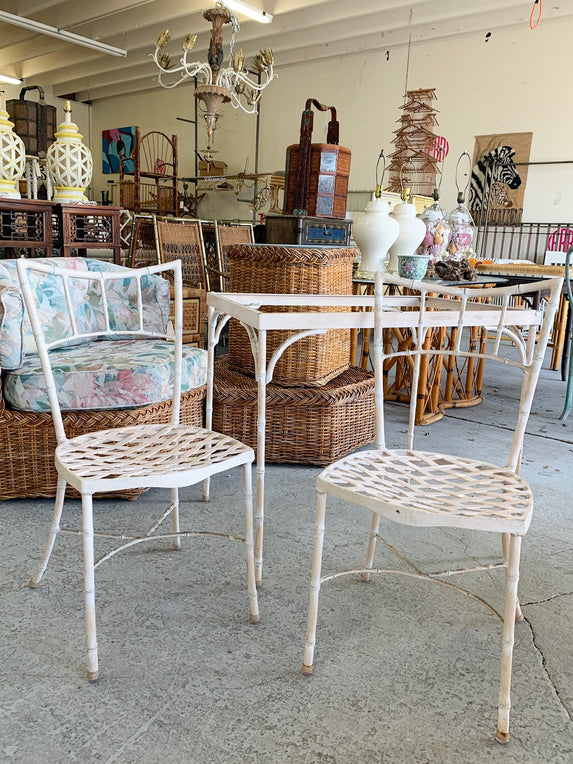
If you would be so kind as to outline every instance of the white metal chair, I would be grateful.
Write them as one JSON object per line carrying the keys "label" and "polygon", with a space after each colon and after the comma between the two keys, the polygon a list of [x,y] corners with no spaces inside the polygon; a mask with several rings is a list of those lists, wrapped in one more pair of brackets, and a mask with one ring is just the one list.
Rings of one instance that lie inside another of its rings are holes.
{"label": "white metal chair", "polygon": [[[95,681],[98,676],[98,651],[96,637],[95,591],[94,571],[98,566],[121,550],[151,539],[173,539],[173,549],[178,549],[184,536],[212,536],[241,541],[246,548],[248,597],[251,623],[259,620],[254,568],[251,467],[254,457],[253,450],[233,438],[199,427],[181,425],[179,416],[182,358],[182,275],[180,260],[133,270],[103,272],[85,272],[19,259],[17,266],[26,305],[33,328],[48,392],[58,443],[55,460],[58,477],[57,494],[52,522],[42,558],[30,584],[33,589],[38,585],[46,569],[56,539],[59,533],[66,486],[70,485],[81,494],[84,571],[84,585],[88,680]],[[171,422],[112,429],[91,433],[68,439],[64,430],[49,351],[86,336],[108,340],[102,343],[102,354],[113,352],[109,340],[133,337],[134,341],[147,337],[169,340],[167,334],[150,333],[145,327],[141,279],[153,274],[168,274],[174,279],[175,302],[174,378]],[[243,465],[245,537],[211,531],[183,531],[179,523],[179,488],[203,482],[206,499],[209,476]],[[94,533],[93,493],[152,487],[171,488],[171,502],[145,532],[131,536],[121,533]],[[66,299],[64,326],[68,325],[67,335],[47,343],[31,279],[51,277],[61,278]],[[105,324],[87,333],[76,322],[70,294],[70,281],[78,279],[94,281],[104,310]],[[132,329],[115,329],[106,298],[106,290],[114,279],[124,285],[126,279],[135,279],[137,293],[136,326]],[[120,540],[120,545],[94,560],[94,536]],[[160,524],[171,519],[171,532],[161,532]]]}
{"label": "white metal chair", "polygon": [[[440,287],[441,296],[435,297],[436,287],[423,282],[413,282],[384,274],[377,274],[375,304],[375,356],[377,427],[376,449],[358,452],[337,461],[320,473],[316,483],[317,501],[309,612],[303,666],[303,674],[312,674],[320,584],[344,574],[359,573],[366,582],[372,573],[381,572],[410,576],[460,590],[495,613],[503,624],[501,677],[496,738],[501,742],[509,740],[510,683],[515,620],[522,618],[517,597],[521,538],[529,528],[533,500],[530,488],[519,472],[525,428],[562,285],[562,278],[546,280],[543,287],[551,293],[544,313],[511,307],[514,296],[539,291],[539,283],[491,289],[468,289]],[[386,447],[384,432],[383,373],[385,361],[406,354],[413,367],[411,388],[417,390],[421,360],[444,350],[424,347],[425,336],[433,327],[444,325],[444,310],[458,313],[453,320],[459,329],[456,346],[445,353],[470,358],[486,358],[515,366],[523,372],[519,411],[506,466],[502,467],[466,457],[414,450],[413,443],[416,396],[411,396],[407,447],[403,450]],[[405,525],[428,527],[453,527],[501,534],[503,558],[501,562],[458,570],[426,573],[400,553],[379,534],[380,516]],[[321,572],[327,496],[348,501],[372,513],[364,567],[326,575]],[[487,569],[506,567],[506,590],[504,616],[476,595],[451,583],[451,574]],[[408,327],[413,336],[413,347],[407,351],[396,351],[385,342],[382,322],[389,299],[382,293],[388,284],[416,289],[407,312],[396,312],[396,326]],[[398,570],[374,567],[373,561],[377,539],[406,566]],[[470,325],[485,325],[492,333],[485,350],[474,349],[464,337]],[[498,297],[498,304],[477,304],[475,300]],[[532,326],[524,340],[519,327]],[[513,346],[499,342],[504,335],[512,339]]]}

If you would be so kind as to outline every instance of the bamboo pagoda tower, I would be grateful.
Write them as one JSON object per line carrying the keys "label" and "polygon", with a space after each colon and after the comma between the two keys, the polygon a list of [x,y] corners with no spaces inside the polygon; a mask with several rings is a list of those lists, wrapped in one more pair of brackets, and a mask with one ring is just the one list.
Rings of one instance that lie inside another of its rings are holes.
{"label": "bamboo pagoda tower", "polygon": [[402,187],[410,188],[412,195],[417,194],[431,197],[437,184],[437,177],[441,172],[438,165],[440,160],[432,151],[437,144],[438,137],[433,129],[437,126],[436,110],[432,104],[436,100],[435,88],[412,90],[406,92],[398,129],[393,132],[395,136],[393,143],[396,149],[390,156],[388,191],[402,193]]}

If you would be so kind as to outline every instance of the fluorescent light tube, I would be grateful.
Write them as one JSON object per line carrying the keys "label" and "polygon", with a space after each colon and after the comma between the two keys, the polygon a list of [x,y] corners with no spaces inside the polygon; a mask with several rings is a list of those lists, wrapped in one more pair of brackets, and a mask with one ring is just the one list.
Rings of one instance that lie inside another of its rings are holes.
{"label": "fluorescent light tube", "polygon": [[18,78],[2,74],[0,74],[0,82],[9,84],[18,85],[22,84],[23,80],[20,78]]}
{"label": "fluorescent light tube", "polygon": [[106,44],[95,40],[78,35],[68,31],[59,29],[27,18],[2,11],[0,11],[0,21],[34,31],[98,51],[104,53],[120,57],[127,57],[127,51]]}
{"label": "fluorescent light tube", "polygon": [[251,6],[241,0],[222,0],[223,4],[233,10],[257,21],[261,23],[271,23],[273,19],[272,14],[267,13]]}

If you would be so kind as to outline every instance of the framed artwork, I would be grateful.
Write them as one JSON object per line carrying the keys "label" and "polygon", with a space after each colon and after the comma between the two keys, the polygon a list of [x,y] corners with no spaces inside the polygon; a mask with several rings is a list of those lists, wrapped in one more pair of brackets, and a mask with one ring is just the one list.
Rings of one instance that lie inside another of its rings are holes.
{"label": "framed artwork", "polygon": [[517,133],[476,136],[468,205],[475,222],[479,224],[487,219],[488,224],[498,225],[522,223],[523,205],[532,137],[532,133]]}
{"label": "framed artwork", "polygon": [[120,162],[123,162],[125,172],[134,172],[134,164],[133,155],[135,146],[136,126],[130,126],[102,131],[102,170],[104,174],[119,173]]}

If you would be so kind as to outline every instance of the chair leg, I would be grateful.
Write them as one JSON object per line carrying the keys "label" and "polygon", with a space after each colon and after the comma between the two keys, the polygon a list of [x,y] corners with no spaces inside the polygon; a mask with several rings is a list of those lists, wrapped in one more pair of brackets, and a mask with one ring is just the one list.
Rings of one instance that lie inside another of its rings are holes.
{"label": "chair leg", "polygon": [[[179,506],[179,493],[178,488],[173,488],[171,491],[171,504],[173,508],[171,515],[172,533],[179,533],[180,529]],[[181,540],[180,536],[176,536],[173,540],[173,549],[178,551],[181,547]]]}
{"label": "chair leg", "polygon": [[84,563],[84,598],[87,652],[87,675],[90,682],[96,681],[98,677],[98,651],[96,633],[95,596],[94,551],[93,508],[92,494],[82,494],[82,532]]}
{"label": "chair leg", "polygon": [[[372,569],[374,554],[375,552],[377,536],[379,527],[380,515],[373,512],[372,515],[371,526],[368,544],[365,564],[365,568]],[[370,579],[370,573],[361,573],[361,580],[367,583]]]}
{"label": "chair leg", "polygon": [[519,576],[519,566],[521,543],[521,536],[511,535],[509,541],[508,565],[506,573],[506,593],[502,642],[502,653],[499,700],[498,705],[498,721],[496,733],[496,739],[502,743],[508,742],[510,736],[509,731],[509,717],[511,705],[510,698],[511,677],[517,595]]}
{"label": "chair leg", "polygon": [[307,676],[313,673],[313,660],[315,644],[318,607],[318,603],[321,581],[322,554],[325,528],[325,518],[327,497],[326,493],[318,491],[316,510],[312,567],[311,576],[309,609],[302,673]]}
{"label": "chair leg", "polygon": [[46,570],[57,537],[60,529],[60,521],[62,513],[65,496],[66,482],[62,477],[58,477],[56,496],[53,515],[48,536],[43,552],[42,557],[29,583],[29,588],[36,588],[39,584]]}
{"label": "chair leg", "polygon": [[259,614],[257,590],[255,576],[254,540],[253,521],[253,505],[252,476],[251,463],[246,463],[243,468],[244,489],[245,529],[246,563],[247,561],[247,578],[250,614],[249,621],[256,624],[260,618]]}
{"label": "chair leg", "polygon": [[[507,561],[509,557],[510,542],[511,538],[511,534],[507,533],[502,534],[502,551],[504,559]],[[522,622],[524,618],[518,599],[517,599],[516,603],[515,622]]]}

